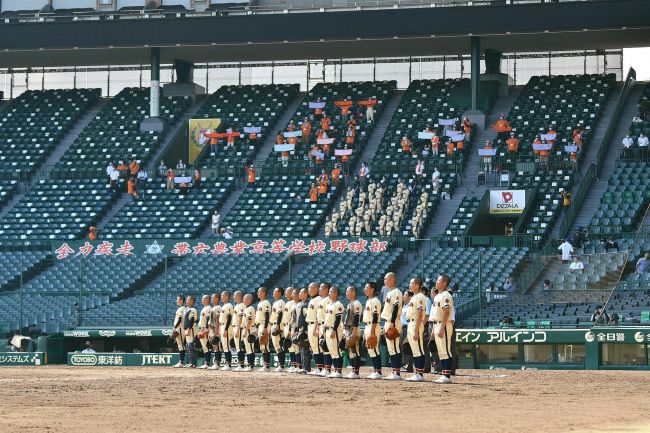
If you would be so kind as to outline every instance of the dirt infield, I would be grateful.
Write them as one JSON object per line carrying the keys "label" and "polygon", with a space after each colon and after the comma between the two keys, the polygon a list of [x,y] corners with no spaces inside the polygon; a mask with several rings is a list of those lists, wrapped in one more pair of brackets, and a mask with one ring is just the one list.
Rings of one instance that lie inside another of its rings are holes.
{"label": "dirt infield", "polygon": [[271,373],[233,373],[167,368],[118,368],[47,366],[34,368],[12,367],[0,369],[0,399],[3,409],[0,418],[0,432],[191,432],[195,431],[302,432],[362,431],[367,432],[537,432],[650,432],[650,397],[650,376],[649,372],[463,370],[452,385],[382,381],[330,379]]}

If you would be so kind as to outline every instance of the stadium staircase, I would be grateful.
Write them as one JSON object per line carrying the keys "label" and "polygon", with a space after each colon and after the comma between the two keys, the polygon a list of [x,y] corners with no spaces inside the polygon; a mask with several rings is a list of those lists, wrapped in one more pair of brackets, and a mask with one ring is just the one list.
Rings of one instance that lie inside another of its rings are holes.
{"label": "stadium staircase", "polygon": [[[637,82],[628,96],[610,143],[607,143],[608,148],[599,177],[590,188],[580,209],[575,219],[573,226],[576,227],[579,225],[585,227],[588,225],[595,212],[599,207],[601,199],[608,186],[608,182],[616,167],[616,162],[618,154],[622,146],[621,141],[627,132],[634,116],[638,115],[638,109],[637,104],[642,93],[647,83],[643,82]],[[606,110],[611,109],[607,106]]]}
{"label": "stadium staircase", "polygon": [[[276,143],[276,136],[274,132],[279,129],[284,129],[303,100],[307,92],[300,92],[295,99],[288,104],[283,114],[278,118],[277,122],[268,129],[270,132],[265,139],[253,161],[254,166],[258,169],[258,177],[264,175],[263,164],[273,152],[274,146]],[[235,190],[230,194],[219,209],[219,213],[223,222],[225,217],[237,202],[247,187],[247,182],[241,178],[237,185]],[[213,236],[211,229],[211,224],[208,224],[201,234],[201,237],[209,237]]]}
{"label": "stadium staircase", "polygon": [[0,210],[0,219],[10,212],[14,207],[30,190],[36,181],[43,178],[47,178],[49,171],[65,152],[74,142],[74,141],[95,116],[106,104],[108,99],[100,99],[92,105],[62,137],[54,149],[48,156],[38,170],[28,179],[24,182],[18,193],[13,196]]}

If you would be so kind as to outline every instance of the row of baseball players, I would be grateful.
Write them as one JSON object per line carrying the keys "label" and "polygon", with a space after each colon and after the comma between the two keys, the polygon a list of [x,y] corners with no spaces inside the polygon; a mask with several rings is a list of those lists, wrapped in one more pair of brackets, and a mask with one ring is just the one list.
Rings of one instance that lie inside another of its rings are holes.
{"label": "row of baseball players", "polygon": [[[383,282],[388,291],[383,306],[378,298],[377,284],[368,281],[363,290],[368,299],[363,307],[357,299],[358,289],[350,285],[344,293],[349,302],[345,308],[340,300],[340,289],[327,283],[312,283],[305,289],[276,287],[272,293],[273,305],[268,299],[268,288],[260,287],[257,292],[258,304],[253,306],[253,295],[236,291],[233,296],[235,305],[230,303],[230,292],[224,291],[221,295],[203,296],[201,300],[203,307],[199,316],[194,306],[195,298],[179,296],[172,334],[180,354],[180,362],[174,367],[196,367],[196,345],[200,343],[205,359],[201,368],[225,371],[253,371],[256,343],[262,353],[263,366],[257,371],[270,372],[271,344],[276,353],[279,366],[273,371],[341,378],[343,365],[342,352],[347,350],[352,370],[345,378],[358,379],[361,361],[361,325],[363,324],[363,342],[368,352],[374,371],[366,378],[383,379],[379,344],[381,336],[385,336],[392,372],[384,379],[401,380],[401,354],[400,341],[402,308],[406,308],[407,331],[406,337],[412,353],[415,371],[408,381],[423,381],[426,346],[439,358],[441,373],[435,383],[450,383],[452,364],[451,353],[453,296],[448,292],[449,276],[441,274],[436,282],[436,294],[429,316],[425,314],[426,302],[420,278],[412,278],[408,290],[413,294],[409,303],[403,307],[402,292],[396,286],[396,274],[387,273]],[[431,340],[425,347],[424,332],[427,321],[432,324]],[[233,368],[232,357],[233,348],[237,354],[237,366]],[[287,353],[291,365],[285,370]],[[222,354],[226,363],[220,369]],[[186,352],[189,356],[189,363],[185,364]],[[316,368],[311,370],[312,357]]]}

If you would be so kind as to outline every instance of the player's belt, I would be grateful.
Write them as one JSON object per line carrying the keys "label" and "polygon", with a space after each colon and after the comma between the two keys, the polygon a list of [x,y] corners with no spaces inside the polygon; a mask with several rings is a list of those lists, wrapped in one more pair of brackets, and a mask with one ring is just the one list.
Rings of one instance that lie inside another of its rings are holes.
{"label": "player's belt", "polygon": [[314,324],[317,322],[311,321],[307,321],[307,324],[311,324],[309,325]]}
{"label": "player's belt", "polygon": [[440,321],[432,321],[430,322],[434,324],[434,325],[439,323],[443,323]]}
{"label": "player's belt", "polygon": [[408,322],[410,323],[415,322],[418,320],[416,319],[409,319]]}

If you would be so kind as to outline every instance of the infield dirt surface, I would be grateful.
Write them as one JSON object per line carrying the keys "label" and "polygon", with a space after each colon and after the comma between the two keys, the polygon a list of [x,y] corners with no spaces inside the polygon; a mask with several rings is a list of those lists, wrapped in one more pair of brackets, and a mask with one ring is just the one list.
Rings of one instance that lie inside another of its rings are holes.
{"label": "infield dirt surface", "polygon": [[461,370],[451,386],[431,383],[432,375],[426,375],[427,382],[420,383],[316,378],[284,373],[238,373],[156,367],[126,368],[46,366],[42,367],[9,367],[0,369],[1,432],[251,432],[433,432],[547,433],[554,432],[650,432],[650,372],[498,370]]}

